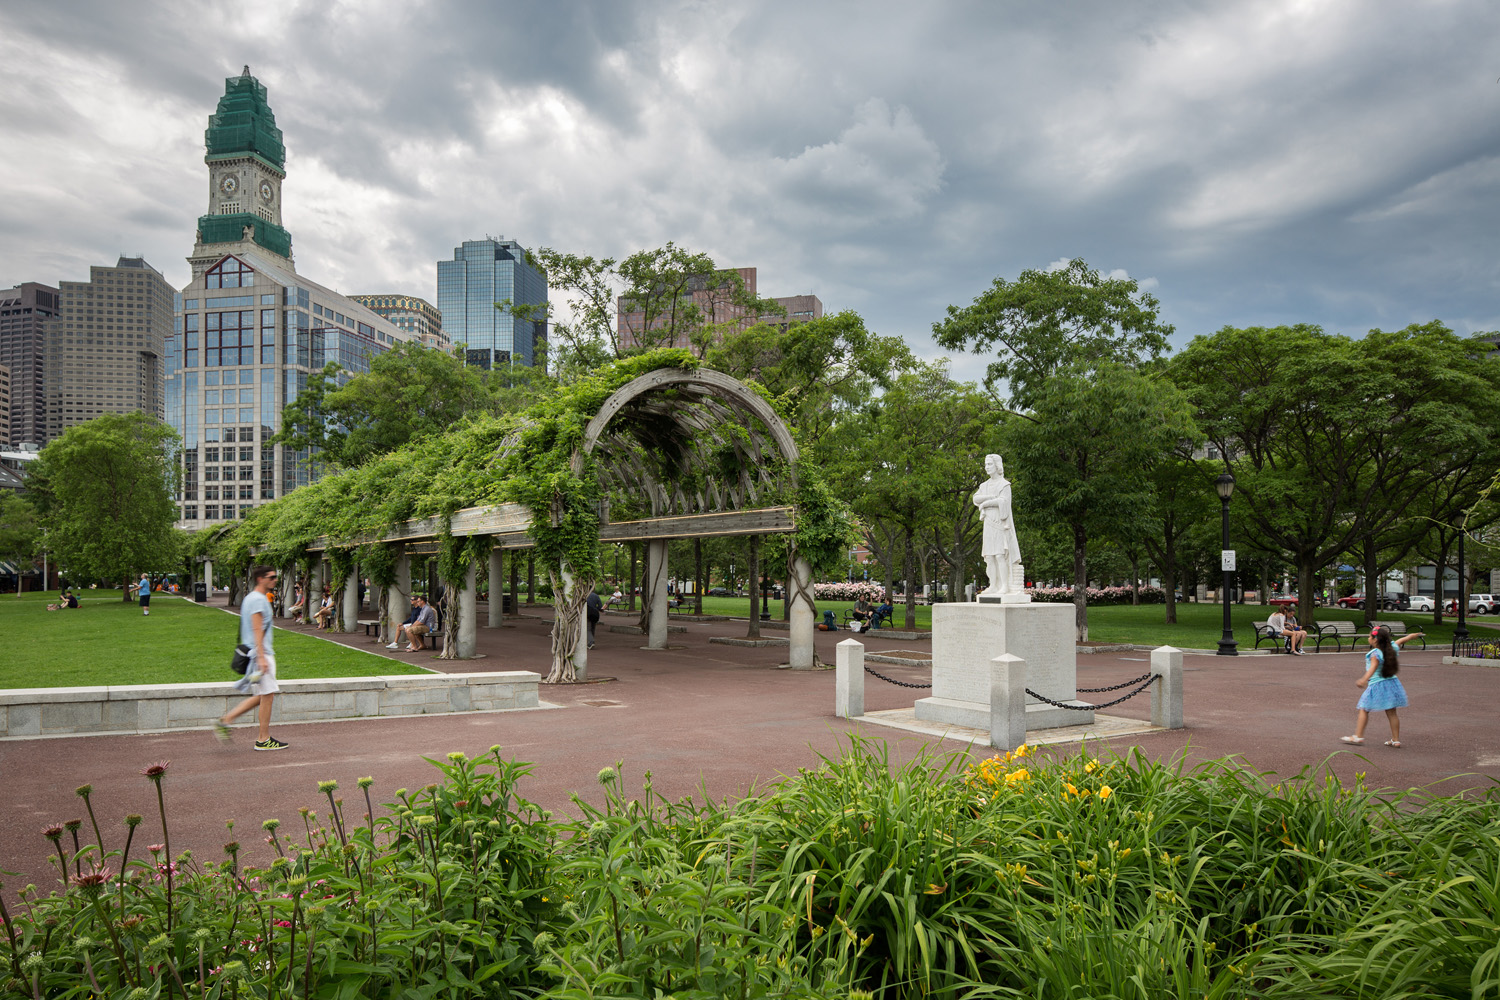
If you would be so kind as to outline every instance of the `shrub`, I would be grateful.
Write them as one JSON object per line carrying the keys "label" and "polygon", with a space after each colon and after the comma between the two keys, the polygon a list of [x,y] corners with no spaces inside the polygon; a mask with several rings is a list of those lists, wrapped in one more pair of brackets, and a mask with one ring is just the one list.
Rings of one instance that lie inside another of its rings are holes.
{"label": "shrub", "polygon": [[[1132,588],[1125,586],[1112,586],[1103,588],[1088,587],[1087,592],[1087,600],[1090,605],[1128,605],[1132,603]],[[1027,588],[1026,592],[1032,596],[1034,601],[1057,603],[1071,603],[1073,599],[1073,587],[1041,587]],[[1142,604],[1165,604],[1165,594],[1161,587],[1143,585],[1139,589],[1139,599]]]}

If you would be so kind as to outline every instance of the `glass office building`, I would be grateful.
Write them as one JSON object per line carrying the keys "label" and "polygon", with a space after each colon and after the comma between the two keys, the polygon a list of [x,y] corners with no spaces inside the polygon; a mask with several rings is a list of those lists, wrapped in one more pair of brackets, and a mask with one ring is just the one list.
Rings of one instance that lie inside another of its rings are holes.
{"label": "glass office building", "polygon": [[548,289],[545,274],[527,261],[525,248],[513,240],[489,239],[465,242],[454,251],[454,259],[437,263],[438,310],[441,314],[444,333],[453,344],[466,344],[466,362],[486,369],[507,365],[532,365],[544,360],[547,325],[544,318],[531,319],[516,315],[516,307],[529,306],[545,309]]}

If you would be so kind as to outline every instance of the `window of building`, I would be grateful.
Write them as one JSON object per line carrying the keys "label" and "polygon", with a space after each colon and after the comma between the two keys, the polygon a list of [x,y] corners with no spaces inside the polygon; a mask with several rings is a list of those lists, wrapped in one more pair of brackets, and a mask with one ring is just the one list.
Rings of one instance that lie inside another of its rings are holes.
{"label": "window of building", "polygon": [[247,365],[255,363],[254,312],[250,310],[205,313],[204,351],[204,364],[209,367]]}
{"label": "window of building", "polygon": [[219,505],[214,504],[204,506],[204,519],[209,520],[215,520],[220,517],[219,510]]}
{"label": "window of building", "polygon": [[235,257],[231,255],[208,270],[205,274],[205,286],[210,289],[248,287],[253,284],[253,270]]}
{"label": "window of building", "polygon": [[204,417],[205,423],[211,424],[215,424],[219,423],[219,409],[204,409]]}
{"label": "window of building", "polygon": [[183,520],[197,520],[197,506],[188,506],[183,508]]}
{"label": "window of building", "polygon": [[253,481],[255,471],[253,466],[240,466],[239,479],[242,481]]}
{"label": "window of building", "polygon": [[219,498],[219,486],[205,486],[203,492],[205,501],[217,501]]}
{"label": "window of building", "polygon": [[250,462],[254,460],[254,447],[253,444],[249,446],[241,446],[239,450],[239,462]]}

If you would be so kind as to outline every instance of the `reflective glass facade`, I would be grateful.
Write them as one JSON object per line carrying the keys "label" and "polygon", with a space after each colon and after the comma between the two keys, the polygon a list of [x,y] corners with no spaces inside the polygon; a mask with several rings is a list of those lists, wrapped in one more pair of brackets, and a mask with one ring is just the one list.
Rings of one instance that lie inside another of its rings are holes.
{"label": "reflective glass facade", "polygon": [[484,368],[507,364],[532,365],[544,351],[547,323],[517,318],[510,309],[497,308],[498,302],[546,307],[548,286],[544,275],[527,262],[525,249],[513,240],[467,241],[455,249],[453,261],[438,261],[438,310],[442,316],[443,332],[452,344],[465,343],[468,362]]}

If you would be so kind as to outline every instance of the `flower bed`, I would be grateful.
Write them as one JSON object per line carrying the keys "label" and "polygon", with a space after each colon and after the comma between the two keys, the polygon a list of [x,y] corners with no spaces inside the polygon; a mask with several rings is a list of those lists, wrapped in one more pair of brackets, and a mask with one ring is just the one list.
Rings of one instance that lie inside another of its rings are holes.
{"label": "flower bed", "polygon": [[[1133,603],[1132,588],[1125,586],[1113,586],[1103,588],[1087,587],[1087,600],[1090,605],[1129,605]],[[1027,588],[1027,592],[1037,602],[1069,603],[1073,602],[1073,587],[1041,587]],[[1142,604],[1165,604],[1165,594],[1161,587],[1143,585],[1139,589],[1139,599]]]}
{"label": "flower bed", "polygon": [[1229,760],[1188,768],[1144,758],[1037,758],[1022,750],[974,764],[960,754],[892,767],[880,743],[856,743],[849,753],[737,804],[668,803],[654,793],[649,772],[639,796],[626,795],[617,768],[603,768],[604,808],[574,800],[580,820],[558,820],[516,795],[528,767],[498,753],[434,761],[442,779],[373,808],[371,778],[359,778],[347,806],[335,780],[317,785],[326,808],[260,824],[276,860],[262,868],[240,864],[241,845],[231,839],[218,861],[171,851],[168,765],[147,767],[160,816],[131,816],[103,836],[87,784],[78,790],[86,816],[42,831],[55,849],[56,889],[21,889],[19,907],[0,904],[0,991],[16,996],[207,997],[840,997],[1471,996],[1487,992],[1500,950],[1500,795],[1382,800],[1364,787],[1306,774],[1270,787]]}
{"label": "flower bed", "polygon": [[847,582],[815,583],[814,588],[815,600],[845,601],[856,602],[862,598],[874,605],[884,602],[885,588],[878,584],[865,581],[859,582]]}

